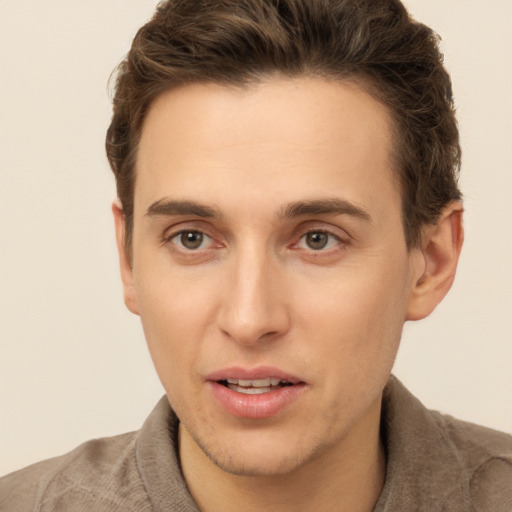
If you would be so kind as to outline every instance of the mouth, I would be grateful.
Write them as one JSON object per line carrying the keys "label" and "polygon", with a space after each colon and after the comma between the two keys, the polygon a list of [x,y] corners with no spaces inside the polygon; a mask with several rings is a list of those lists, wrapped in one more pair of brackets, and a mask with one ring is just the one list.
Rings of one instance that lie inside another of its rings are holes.
{"label": "mouth", "polygon": [[226,387],[235,392],[250,395],[258,395],[275,391],[295,384],[286,380],[272,377],[268,377],[270,378],[247,380],[249,379],[235,379],[231,378],[218,380],[217,382],[223,386]]}
{"label": "mouth", "polygon": [[208,387],[215,402],[227,413],[236,417],[250,419],[264,419],[284,413],[309,389],[308,384],[301,379],[273,367],[262,367],[250,369],[239,367],[232,367],[209,375],[207,379]]}

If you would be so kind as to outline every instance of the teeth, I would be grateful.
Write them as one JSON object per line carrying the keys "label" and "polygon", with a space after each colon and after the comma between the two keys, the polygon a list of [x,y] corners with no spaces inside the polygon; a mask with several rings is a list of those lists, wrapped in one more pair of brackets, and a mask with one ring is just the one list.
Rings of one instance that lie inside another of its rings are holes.
{"label": "teeth", "polygon": [[280,384],[280,383],[285,384],[288,382],[285,380],[281,380],[277,378],[268,378],[264,379],[249,380],[241,379],[227,379],[228,384],[240,386],[248,388],[267,388],[271,386],[276,386]]}
{"label": "teeth", "polygon": [[228,388],[239,393],[246,394],[254,395],[267,393],[272,391],[272,387],[246,387],[238,386],[234,384],[228,384]]}

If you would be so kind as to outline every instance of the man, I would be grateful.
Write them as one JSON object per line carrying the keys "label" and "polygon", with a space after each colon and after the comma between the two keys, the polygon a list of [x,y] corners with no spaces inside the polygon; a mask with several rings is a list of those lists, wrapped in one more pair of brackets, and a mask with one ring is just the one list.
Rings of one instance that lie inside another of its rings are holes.
{"label": "man", "polygon": [[151,21],[141,29],[118,72],[113,119],[107,135],[107,154],[116,178],[119,199],[113,207],[126,307],[141,317],[149,349],[166,394],[139,432],[86,443],[71,453],[7,476],[0,484],[0,510],[224,510],[332,510],[349,511],[448,510],[510,510],[512,506],[512,442],[511,437],[428,411],[390,375],[405,321],[427,317],[452,285],[463,238],[461,197],[456,181],[460,153],[449,80],[432,31],[410,19],[399,1],[282,0],[194,2],[164,1]]}

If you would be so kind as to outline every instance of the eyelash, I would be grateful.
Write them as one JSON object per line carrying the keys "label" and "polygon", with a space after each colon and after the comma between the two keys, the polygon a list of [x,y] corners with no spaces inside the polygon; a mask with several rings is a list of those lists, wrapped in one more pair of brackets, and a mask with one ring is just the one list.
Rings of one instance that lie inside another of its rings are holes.
{"label": "eyelash", "polygon": [[301,236],[294,245],[297,249],[302,240],[306,240],[307,237],[311,235],[324,235],[328,237],[326,244],[327,245],[334,240],[336,242],[334,246],[326,247],[321,247],[317,249],[313,249],[312,247],[306,247],[303,249],[310,251],[319,255],[319,253],[326,253],[340,245],[347,242],[339,236],[331,232],[324,229],[310,229]]}
{"label": "eyelash", "polygon": [[196,234],[208,238],[212,243],[215,240],[203,230],[199,229],[182,229],[182,230],[175,232],[165,236],[163,240],[163,244],[169,244],[172,246],[174,246],[173,249],[182,253],[199,253],[205,250],[199,248],[195,249],[191,249],[184,247],[182,243],[178,242],[181,246],[176,247],[177,244],[172,241],[186,234]]}
{"label": "eyelash", "polygon": [[[333,232],[323,229],[309,229],[302,233],[298,239],[289,247],[293,250],[304,250],[316,257],[334,252],[343,248],[348,244],[347,238],[343,238]],[[197,257],[204,254],[204,252],[209,250],[211,247],[191,249],[184,247],[180,241],[174,242],[172,241],[186,234],[197,234],[208,238],[210,241],[209,245],[216,244],[215,239],[202,229],[183,229],[172,233],[165,236],[163,240],[164,245],[169,245],[173,251],[187,257]],[[310,235],[326,235],[328,238],[326,245],[331,243],[331,247],[321,247],[317,249],[305,247],[298,247],[304,239]],[[222,244],[217,242],[217,248],[221,248]],[[332,245],[332,241],[336,242]]]}

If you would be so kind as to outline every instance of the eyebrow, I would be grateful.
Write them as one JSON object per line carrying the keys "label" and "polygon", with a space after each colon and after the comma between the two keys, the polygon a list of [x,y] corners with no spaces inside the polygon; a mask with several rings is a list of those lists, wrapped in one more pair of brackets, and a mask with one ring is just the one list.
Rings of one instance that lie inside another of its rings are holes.
{"label": "eyebrow", "polygon": [[369,222],[373,221],[370,214],[364,209],[346,200],[335,198],[306,201],[300,201],[291,203],[284,208],[280,214],[280,217],[288,219],[300,216],[330,214],[343,214],[353,216]]}
{"label": "eyebrow", "polygon": [[[372,220],[370,214],[362,208],[346,200],[335,198],[323,199],[293,202],[285,206],[279,213],[279,218],[290,219],[302,216],[313,215],[342,214],[349,215],[371,222]],[[174,200],[163,198],[151,204],[147,209],[146,216],[157,216],[190,215],[206,218],[222,218],[221,210],[214,206],[207,205],[191,200]]]}
{"label": "eyebrow", "polygon": [[160,216],[183,215],[190,215],[207,218],[220,218],[221,214],[219,209],[215,207],[206,205],[190,200],[171,200],[163,198],[153,203],[147,208],[146,216]]}

